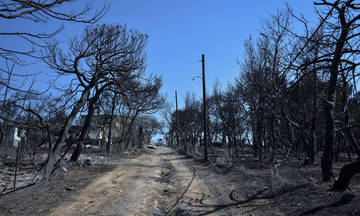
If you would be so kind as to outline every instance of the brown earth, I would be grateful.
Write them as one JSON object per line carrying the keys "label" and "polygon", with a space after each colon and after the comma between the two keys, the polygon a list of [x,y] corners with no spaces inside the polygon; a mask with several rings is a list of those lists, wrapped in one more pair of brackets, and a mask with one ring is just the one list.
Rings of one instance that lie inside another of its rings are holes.
{"label": "brown earth", "polygon": [[319,170],[318,165],[301,168],[308,178],[304,178],[300,171],[295,169],[288,165],[279,168],[280,173],[276,175],[267,164],[248,161],[240,162],[230,168],[221,168],[209,163],[183,156],[166,147],[160,147],[135,158],[113,158],[85,168],[75,167],[65,173],[54,178],[48,187],[39,184],[0,197],[0,215],[166,215],[311,215],[360,215],[359,184],[360,180],[357,176],[352,183],[352,191],[340,193],[328,191],[328,185],[317,183]]}

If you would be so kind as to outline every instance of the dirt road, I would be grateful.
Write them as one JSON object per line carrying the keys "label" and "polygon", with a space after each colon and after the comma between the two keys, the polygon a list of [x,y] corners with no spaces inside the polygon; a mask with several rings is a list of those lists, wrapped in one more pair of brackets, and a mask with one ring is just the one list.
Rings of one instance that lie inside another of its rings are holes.
{"label": "dirt road", "polygon": [[32,189],[7,197],[1,208],[10,215],[50,215],[54,216],[73,215],[172,215],[251,215],[246,213],[244,208],[239,208],[229,193],[239,197],[239,192],[231,179],[227,181],[225,176],[220,171],[208,164],[177,154],[171,149],[164,147],[160,147],[137,158],[112,160],[103,164],[92,166],[87,169],[76,168],[62,178],[53,181],[53,185],[46,189],[40,189],[38,193]]}
{"label": "dirt road", "polygon": [[[277,188],[271,186],[271,169],[265,164],[256,163],[243,161],[229,170],[217,167],[211,164],[181,155],[166,147],[161,147],[154,150],[150,150],[138,157],[132,158],[116,157],[88,167],[76,167],[54,178],[49,187],[44,187],[40,184],[0,197],[0,215],[50,215],[55,216],[74,215],[122,215],[126,216],[131,215],[137,216],[154,215],[244,215],[250,216],[261,215],[277,216],[290,215],[359,215],[358,207],[360,202],[358,196],[350,202],[340,202],[344,194],[329,192],[326,186],[311,184],[303,186],[298,182],[301,178],[294,175],[287,179],[293,183],[279,190],[277,195],[272,192]],[[294,172],[293,168],[286,171]],[[295,182],[299,186],[294,186]]]}
{"label": "dirt road", "polygon": [[[68,178],[76,181],[71,184],[64,186],[65,190],[61,191],[52,191],[53,202],[48,202],[47,205],[41,204],[42,208],[48,206],[50,210],[34,211],[40,215],[50,215],[54,216],[73,215],[191,215],[247,215],[244,208],[239,208],[234,200],[229,197],[229,194],[235,192],[237,188],[230,181],[226,181],[225,177],[215,170],[209,169],[209,164],[202,163],[175,153],[173,150],[165,147],[159,147],[150,154],[146,154],[134,159],[122,159],[111,164],[112,168],[100,175],[90,176],[90,181],[82,187],[75,182],[85,182],[85,180],[75,179],[87,174],[78,173]],[[27,211],[12,211],[16,214],[32,214],[35,212]],[[59,185],[54,188],[61,188],[63,185]],[[39,201],[45,197],[38,197]],[[60,202],[59,197],[63,197]]]}
{"label": "dirt road", "polygon": [[[222,205],[232,201],[227,201],[229,193],[235,189],[232,185],[225,185],[224,178],[218,179],[222,176],[215,173],[209,172],[209,167],[205,167],[201,163],[197,163],[192,159],[174,153],[174,151],[165,147],[159,147],[150,154],[146,154],[135,159],[121,160],[116,164],[116,168],[97,178],[85,188],[73,194],[70,200],[62,203],[51,211],[49,215],[151,215],[237,215],[232,209],[230,205]],[[234,203],[235,210],[240,213],[238,209]]]}
{"label": "dirt road", "polygon": [[0,198],[0,209],[1,215],[50,215],[54,216],[75,215],[135,215],[139,216],[146,215],[285,215],[278,213],[274,213],[273,209],[266,199],[256,200],[246,198],[254,194],[249,193],[265,187],[269,180],[261,176],[267,176],[266,169],[255,171],[241,169],[232,171],[230,176],[224,169],[220,170],[213,165],[178,154],[171,149],[164,147],[159,147],[138,157],[130,159],[120,158],[114,158],[105,162],[85,168],[77,167],[68,172],[53,179],[49,187],[44,187],[40,184],[5,196]]}

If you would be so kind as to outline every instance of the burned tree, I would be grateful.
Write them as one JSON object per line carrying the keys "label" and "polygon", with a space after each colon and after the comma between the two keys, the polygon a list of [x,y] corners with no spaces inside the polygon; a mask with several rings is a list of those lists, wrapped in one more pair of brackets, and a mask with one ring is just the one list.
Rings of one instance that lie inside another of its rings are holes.
{"label": "burned tree", "polygon": [[318,61],[324,61],[329,63],[328,69],[330,78],[329,78],[326,96],[323,100],[325,104],[325,120],[326,118],[325,139],[323,154],[321,159],[322,177],[323,181],[329,181],[333,176],[332,164],[334,159],[334,150],[336,133],[335,118],[335,114],[334,116],[337,94],[338,78],[341,70],[348,70],[354,68],[359,64],[355,62],[357,54],[359,51],[356,40],[359,35],[360,8],[354,0],[329,2],[331,1],[323,0],[315,3],[316,5],[328,7],[325,13],[330,15],[323,18],[325,35],[321,42],[327,45],[328,49],[320,56]]}
{"label": "burned tree", "polygon": [[[68,11],[62,6],[69,5],[73,1],[65,0],[50,0],[40,1],[30,0],[26,1],[18,0],[6,0],[1,2],[0,7],[0,18],[10,21],[18,19],[23,19],[33,23],[46,23],[50,20],[57,20],[69,22],[86,23],[94,24],[101,18],[104,16],[107,10],[107,6],[106,3],[101,10],[92,12],[92,2],[88,1],[86,2],[84,7],[79,11]],[[32,57],[41,57],[35,48],[40,48],[46,47],[46,43],[41,40],[51,38],[60,32],[64,28],[61,24],[57,29],[50,33],[46,32],[37,33],[31,32],[24,32],[20,31],[16,32],[1,32],[0,36],[11,36],[16,37],[36,47],[28,50],[29,51],[9,49],[1,47],[1,58],[9,60],[16,63],[22,62],[21,55]]]}
{"label": "burned tree", "polygon": [[[9,23],[20,19],[28,21],[30,24],[41,23],[48,23],[50,20],[55,21],[79,23],[89,23],[93,24],[105,15],[107,8],[107,4],[104,4],[104,7],[97,11],[93,11],[91,1],[87,1],[84,6],[79,11],[67,10],[64,6],[73,4],[75,1],[63,0],[50,0],[40,1],[30,0],[26,1],[18,0],[6,0],[1,2],[0,7],[0,19],[8,21]],[[0,68],[0,74],[2,75],[8,73],[9,71],[8,67],[2,67],[10,64],[12,71],[15,65],[21,65],[23,66],[35,59],[41,59],[41,55],[40,50],[49,46],[45,41],[55,36],[64,29],[63,25],[59,24],[58,28],[50,32],[25,32],[21,30],[17,31],[4,31],[0,32],[0,37],[10,37],[20,42],[24,42],[25,47],[20,50],[15,49],[12,47],[0,47],[0,59],[3,63]],[[23,86],[15,86],[7,82],[7,80],[2,76],[0,76],[0,85],[8,87],[15,91],[24,91]],[[24,80],[38,73],[34,72],[29,74],[20,73],[13,73],[13,78]]]}
{"label": "burned tree", "polygon": [[65,139],[75,117],[80,110],[87,102],[92,91],[99,88],[116,83],[118,88],[127,88],[126,82],[136,73],[144,69],[144,62],[145,58],[143,50],[146,42],[147,36],[135,31],[131,31],[120,25],[99,25],[87,27],[82,35],[71,40],[69,47],[69,51],[65,53],[56,46],[48,47],[45,63],[60,76],[72,76],[72,82],[66,89],[74,94],[75,103],[62,128],[59,136],[50,154],[45,173],[45,179],[48,181],[55,164],[59,157],[61,149],[65,142]]}
{"label": "burned tree", "polygon": [[133,127],[135,122],[140,114],[152,114],[156,112],[163,107],[164,99],[159,92],[162,85],[162,80],[157,77],[150,77],[145,83],[138,80],[131,85],[135,87],[132,91],[127,92],[129,94],[124,95],[123,99],[125,103],[131,117],[127,130],[125,134],[125,148],[128,149],[132,146],[130,144],[131,140],[131,135],[133,132]]}
{"label": "burned tree", "polygon": [[[97,11],[93,10],[91,1],[87,1],[84,6],[79,11],[66,9],[65,5],[71,5],[76,1],[60,0],[30,1],[10,0],[6,0],[0,2],[0,19],[10,24],[19,20],[23,20],[32,25],[38,23],[47,23],[51,21],[59,21],[58,26],[51,31],[40,32],[17,30],[8,30],[4,28],[0,33],[0,37],[5,40],[10,37],[13,40],[24,44],[21,50],[13,48],[13,43],[4,43],[0,49],[0,100],[3,108],[9,111],[19,109],[24,112],[21,116],[15,112],[10,116],[8,112],[4,112],[0,115],[1,135],[2,140],[9,127],[15,127],[22,125],[28,135],[36,131],[43,131],[38,128],[44,129],[48,127],[47,114],[37,109],[36,104],[40,102],[39,106],[43,106],[42,101],[38,98],[42,93],[34,89],[35,77],[40,73],[36,71],[25,73],[17,68],[20,67],[27,67],[28,64],[38,61],[42,58],[41,52],[44,48],[49,47],[48,40],[55,37],[65,27],[59,22],[85,23],[89,23],[93,24],[106,14],[107,8],[106,2],[103,8]],[[50,145],[51,141],[46,138],[38,140],[39,136],[31,136],[35,140],[27,139],[25,145],[29,144],[29,151],[33,152],[45,139]],[[29,116],[37,121],[23,121],[23,116]],[[44,132],[45,136],[53,133],[52,128],[51,131]],[[38,124],[39,119],[43,119],[42,124]]]}

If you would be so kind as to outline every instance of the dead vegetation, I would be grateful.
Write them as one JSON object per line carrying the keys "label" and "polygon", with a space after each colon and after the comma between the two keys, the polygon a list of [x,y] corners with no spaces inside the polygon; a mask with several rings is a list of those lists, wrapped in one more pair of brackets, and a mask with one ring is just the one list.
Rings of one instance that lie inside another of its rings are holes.
{"label": "dead vegetation", "polygon": [[[47,189],[38,184],[0,197],[1,203],[0,207],[6,215],[46,215],[50,214],[55,215],[61,208],[69,208],[69,215],[81,215],[87,212],[96,215],[108,212],[116,212],[161,215],[289,215],[347,215],[355,216],[359,210],[360,199],[357,195],[360,191],[360,176],[355,176],[349,189],[344,192],[331,191],[331,183],[323,183],[319,180],[320,174],[318,164],[300,166],[302,173],[291,164],[280,160],[276,169],[269,163],[254,163],[254,161],[242,159],[230,166],[217,165],[209,162],[175,153],[166,148],[162,147],[155,150],[142,150],[122,155],[115,155],[99,156],[90,152],[86,153],[80,160],[91,159],[92,166],[74,166],[67,171],[57,175]],[[338,164],[333,172],[339,172],[342,165]],[[106,204],[107,196],[113,197],[111,201]],[[115,203],[123,203],[118,207],[114,207]],[[143,202],[147,205],[137,208]],[[79,199],[80,194],[85,197]]]}

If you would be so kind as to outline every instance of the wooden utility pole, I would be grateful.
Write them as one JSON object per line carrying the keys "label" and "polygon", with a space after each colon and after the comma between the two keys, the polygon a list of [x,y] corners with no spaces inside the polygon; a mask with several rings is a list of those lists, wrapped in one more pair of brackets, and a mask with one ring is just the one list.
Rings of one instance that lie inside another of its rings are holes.
{"label": "wooden utility pole", "polygon": [[205,58],[203,53],[202,56],[202,74],[203,92],[203,118],[204,136],[204,160],[207,161],[208,161],[207,144],[207,129],[206,110],[206,93],[205,76]]}
{"label": "wooden utility pole", "polygon": [[179,147],[180,145],[179,140],[179,136],[178,132],[179,128],[179,122],[178,118],[179,120],[178,111],[178,104],[177,91],[175,91],[176,107],[176,140]]}

